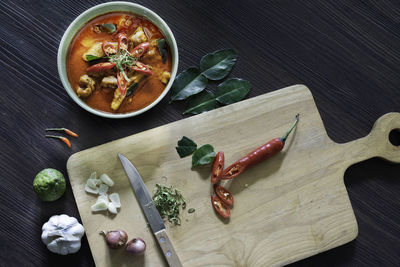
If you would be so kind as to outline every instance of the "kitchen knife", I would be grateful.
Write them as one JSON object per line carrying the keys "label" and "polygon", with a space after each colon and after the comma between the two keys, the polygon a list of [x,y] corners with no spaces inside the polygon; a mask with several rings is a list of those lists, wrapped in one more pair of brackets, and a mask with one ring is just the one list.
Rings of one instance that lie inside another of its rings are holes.
{"label": "kitchen knife", "polygon": [[134,166],[126,157],[119,153],[118,155],[127,176],[135,193],[136,197],[156,239],[159,244],[168,263],[172,267],[181,267],[182,265],[165,230],[165,225],[153,201],[151,196],[146,187],[140,175],[137,170]]}

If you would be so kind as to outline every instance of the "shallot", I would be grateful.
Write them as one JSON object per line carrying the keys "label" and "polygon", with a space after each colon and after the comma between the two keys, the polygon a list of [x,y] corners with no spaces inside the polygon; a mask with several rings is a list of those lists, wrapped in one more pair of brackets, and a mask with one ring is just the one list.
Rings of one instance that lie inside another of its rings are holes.
{"label": "shallot", "polygon": [[127,247],[126,250],[130,253],[134,254],[135,255],[140,255],[144,253],[146,249],[146,244],[143,239],[139,238],[134,238],[127,243]]}
{"label": "shallot", "polygon": [[111,231],[102,231],[101,233],[105,235],[107,245],[111,248],[115,249],[123,246],[126,244],[128,237],[126,232],[122,230],[115,230]]}

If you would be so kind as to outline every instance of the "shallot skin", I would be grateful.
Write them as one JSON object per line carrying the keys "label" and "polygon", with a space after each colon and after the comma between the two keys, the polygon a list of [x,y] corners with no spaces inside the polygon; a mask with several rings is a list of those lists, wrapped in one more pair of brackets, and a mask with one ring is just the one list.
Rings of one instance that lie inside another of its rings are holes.
{"label": "shallot skin", "polygon": [[128,242],[127,245],[126,250],[130,253],[136,255],[141,255],[145,252],[146,248],[146,244],[144,240],[140,238],[134,238]]}

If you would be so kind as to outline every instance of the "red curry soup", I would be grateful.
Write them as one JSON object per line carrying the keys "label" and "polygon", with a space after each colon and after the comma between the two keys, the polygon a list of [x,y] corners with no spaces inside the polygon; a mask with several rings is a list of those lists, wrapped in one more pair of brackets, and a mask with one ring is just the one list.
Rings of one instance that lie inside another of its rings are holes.
{"label": "red curry soup", "polygon": [[114,12],[101,15],[91,20],[78,31],[70,45],[67,58],[67,70],[69,82],[77,95],[88,105],[95,109],[112,113],[126,113],[142,109],[150,104],[160,96],[169,81],[172,64],[171,54],[164,36],[154,24],[144,18],[128,13]]}

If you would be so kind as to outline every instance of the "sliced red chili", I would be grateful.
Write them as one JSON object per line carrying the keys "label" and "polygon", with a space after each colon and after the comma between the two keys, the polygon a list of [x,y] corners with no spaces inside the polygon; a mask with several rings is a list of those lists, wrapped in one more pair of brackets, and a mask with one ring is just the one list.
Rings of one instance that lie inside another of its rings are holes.
{"label": "sliced red chili", "polygon": [[103,52],[108,56],[110,56],[112,54],[116,54],[117,52],[117,50],[111,42],[107,42],[107,41],[102,44],[102,46]]}
{"label": "sliced red chili", "polygon": [[131,67],[131,69],[140,73],[142,73],[146,75],[152,75],[153,73],[149,66],[145,64],[138,61],[136,61],[135,65]]}
{"label": "sliced red chili", "polygon": [[127,82],[123,74],[119,71],[117,73],[117,85],[119,90],[122,95],[124,95],[126,94],[128,81]]}
{"label": "sliced red chili", "polygon": [[86,72],[104,72],[113,68],[116,64],[112,62],[102,62],[104,63],[99,63],[91,66],[87,68]]}
{"label": "sliced red chili", "polygon": [[138,45],[134,48],[133,48],[131,52],[130,52],[133,57],[139,58],[143,56],[148,50],[150,46],[150,43],[146,42],[144,42]]}
{"label": "sliced red chili", "polygon": [[140,19],[135,17],[128,16],[124,16],[126,17],[121,18],[118,23],[118,32],[128,32],[131,28],[135,28],[139,25],[140,21]]}
{"label": "sliced red chili", "polygon": [[218,152],[216,155],[216,156],[213,163],[211,175],[211,180],[212,184],[214,184],[218,182],[220,180],[221,176],[224,166],[224,153],[222,152]]}
{"label": "sliced red chili", "polygon": [[219,214],[224,218],[229,218],[230,216],[230,209],[226,204],[222,202],[220,198],[215,195],[212,195],[211,197],[211,201],[214,208],[218,213]]}
{"label": "sliced red chili", "polygon": [[232,194],[226,189],[220,185],[216,185],[215,183],[214,188],[214,190],[217,195],[225,204],[230,205],[232,206],[234,203],[234,199]]}
{"label": "sliced red chili", "polygon": [[118,50],[127,50],[128,48],[128,39],[126,34],[124,33],[119,33],[118,36]]}

